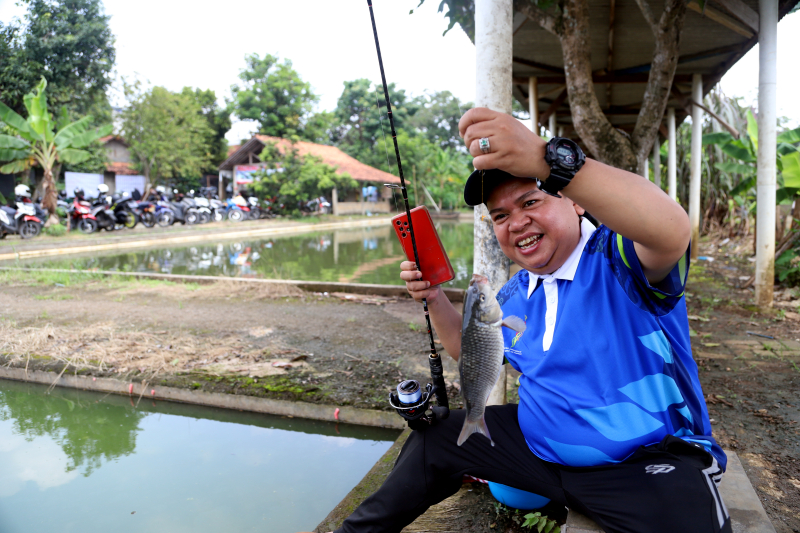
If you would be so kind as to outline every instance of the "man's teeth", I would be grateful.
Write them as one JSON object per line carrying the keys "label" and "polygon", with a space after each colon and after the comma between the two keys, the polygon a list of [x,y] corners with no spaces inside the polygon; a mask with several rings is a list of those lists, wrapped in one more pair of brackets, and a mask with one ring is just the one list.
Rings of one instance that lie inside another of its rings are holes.
{"label": "man's teeth", "polygon": [[529,248],[538,244],[539,240],[541,239],[542,235],[534,235],[523,240],[518,243],[517,246],[524,249]]}

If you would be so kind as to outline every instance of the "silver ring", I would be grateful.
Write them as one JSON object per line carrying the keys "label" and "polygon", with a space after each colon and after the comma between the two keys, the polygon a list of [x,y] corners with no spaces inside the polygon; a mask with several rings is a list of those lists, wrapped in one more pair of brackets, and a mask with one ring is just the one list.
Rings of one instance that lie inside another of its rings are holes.
{"label": "silver ring", "polygon": [[479,139],[479,147],[482,153],[486,154],[490,153],[491,149],[489,139],[484,137]]}

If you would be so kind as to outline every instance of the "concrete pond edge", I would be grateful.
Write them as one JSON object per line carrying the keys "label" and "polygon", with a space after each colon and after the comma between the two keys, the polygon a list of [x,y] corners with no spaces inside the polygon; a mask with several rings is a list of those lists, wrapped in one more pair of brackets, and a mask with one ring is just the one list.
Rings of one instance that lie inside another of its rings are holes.
{"label": "concrete pond edge", "polygon": [[297,402],[184,389],[150,384],[146,382],[125,382],[115,379],[65,374],[20,368],[0,367],[0,379],[4,379],[129,396],[136,401],[140,399],[151,399],[184,403],[266,414],[394,429],[403,429],[406,425],[395,413],[344,406],[324,405],[305,402]]}

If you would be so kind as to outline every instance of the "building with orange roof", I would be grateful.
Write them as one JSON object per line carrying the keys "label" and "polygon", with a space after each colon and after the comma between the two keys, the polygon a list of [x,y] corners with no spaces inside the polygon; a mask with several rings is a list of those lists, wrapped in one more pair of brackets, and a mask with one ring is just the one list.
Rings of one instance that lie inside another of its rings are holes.
{"label": "building with orange roof", "polygon": [[[234,176],[238,176],[233,185],[234,189],[249,182],[248,174],[266,165],[261,161],[259,156],[268,143],[274,143],[281,153],[293,146],[301,156],[310,155],[318,157],[325,163],[335,168],[338,174],[347,174],[362,186],[359,190],[349,191],[346,197],[340,198],[335,188],[331,193],[334,214],[369,213],[389,213],[394,205],[389,203],[392,196],[392,191],[384,187],[385,184],[400,185],[400,180],[397,176],[365,164],[350,156],[337,147],[302,141],[293,143],[286,139],[257,134],[239,147],[230,147],[228,158],[219,166],[220,186],[220,197],[224,196],[224,184],[231,184]],[[368,192],[366,201],[363,192]]]}

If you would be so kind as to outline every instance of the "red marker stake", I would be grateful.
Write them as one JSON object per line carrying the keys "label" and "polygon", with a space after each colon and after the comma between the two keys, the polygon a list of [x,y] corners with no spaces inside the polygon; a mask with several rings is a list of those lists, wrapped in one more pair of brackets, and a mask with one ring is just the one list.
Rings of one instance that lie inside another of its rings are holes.
{"label": "red marker stake", "polygon": [[132,394],[133,392],[133,384],[129,384],[129,394]]}
{"label": "red marker stake", "polygon": [[334,416],[335,420],[339,421],[339,415],[340,409],[338,408],[336,408],[334,412]]}

